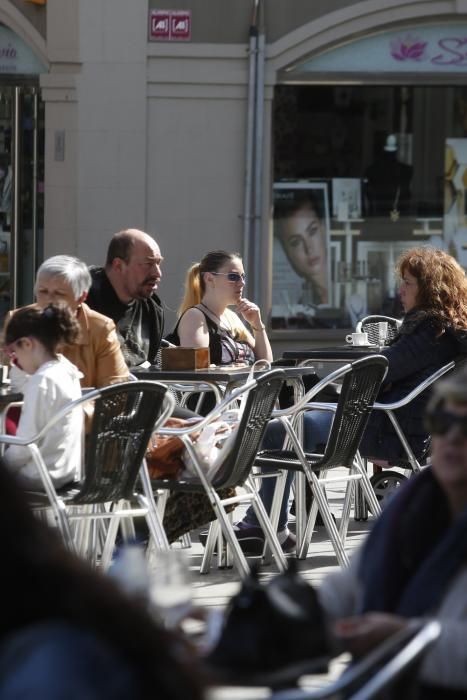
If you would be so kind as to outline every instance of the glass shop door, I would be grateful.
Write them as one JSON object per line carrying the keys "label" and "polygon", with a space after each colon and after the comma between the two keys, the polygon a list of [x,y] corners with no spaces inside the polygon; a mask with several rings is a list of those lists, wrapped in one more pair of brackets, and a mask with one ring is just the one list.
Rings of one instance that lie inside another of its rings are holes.
{"label": "glass shop door", "polygon": [[32,302],[35,271],[42,253],[43,243],[44,180],[44,106],[40,99],[38,85],[0,83],[0,324],[8,310]]}

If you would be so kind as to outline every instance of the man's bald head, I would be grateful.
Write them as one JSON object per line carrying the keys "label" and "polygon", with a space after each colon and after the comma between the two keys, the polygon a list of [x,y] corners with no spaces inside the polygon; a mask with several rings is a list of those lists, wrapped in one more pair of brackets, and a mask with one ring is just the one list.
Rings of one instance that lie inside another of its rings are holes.
{"label": "man's bald head", "polygon": [[161,263],[163,259],[158,245],[150,235],[137,229],[127,229],[117,233],[112,237],[108,250],[106,264],[106,272],[119,298],[125,303],[129,303],[132,299],[149,297],[157,288],[161,277]]}
{"label": "man's bald head", "polygon": [[114,234],[110,242],[107,253],[106,267],[110,267],[115,258],[119,258],[127,262],[129,261],[134,247],[137,242],[141,242],[151,246],[155,243],[154,239],[146,233],[138,229],[130,228]]}

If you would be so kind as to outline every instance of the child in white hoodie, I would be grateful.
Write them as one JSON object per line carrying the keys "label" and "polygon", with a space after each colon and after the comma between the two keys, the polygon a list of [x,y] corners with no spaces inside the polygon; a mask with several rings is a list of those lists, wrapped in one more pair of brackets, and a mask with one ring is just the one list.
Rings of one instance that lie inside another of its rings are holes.
{"label": "child in white hoodie", "polygon": [[[28,307],[20,309],[12,315],[5,332],[5,350],[14,363],[30,375],[23,389],[24,403],[17,431],[17,437],[28,438],[37,434],[56,413],[69,402],[81,396],[80,378],[81,374],[77,368],[56,351],[61,343],[74,343],[79,333],[78,323],[66,306],[52,304],[43,309]],[[78,407],[50,429],[37,445],[56,489],[80,477],[82,451],[83,415],[82,408]],[[6,450],[5,461],[8,467],[17,474],[25,487],[31,489],[43,489],[43,483],[27,447],[12,445]]]}

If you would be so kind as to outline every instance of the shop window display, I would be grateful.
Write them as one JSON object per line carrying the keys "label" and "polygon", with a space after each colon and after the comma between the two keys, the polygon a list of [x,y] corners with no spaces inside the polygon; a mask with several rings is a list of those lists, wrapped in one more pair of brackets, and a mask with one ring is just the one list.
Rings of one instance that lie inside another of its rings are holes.
{"label": "shop window display", "polygon": [[467,268],[467,89],[459,86],[343,86],[279,85],[275,89],[274,114],[273,256],[271,325],[273,330],[340,328],[353,327],[358,319],[369,313],[401,314],[393,270],[395,259],[404,250],[415,245],[431,244],[448,249]]}

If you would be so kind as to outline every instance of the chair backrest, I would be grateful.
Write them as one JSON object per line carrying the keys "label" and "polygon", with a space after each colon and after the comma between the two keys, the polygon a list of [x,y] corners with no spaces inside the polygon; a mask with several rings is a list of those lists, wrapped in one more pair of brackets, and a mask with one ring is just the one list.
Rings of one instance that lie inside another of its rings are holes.
{"label": "chair backrest", "polygon": [[357,332],[366,332],[370,343],[378,343],[379,339],[379,322],[388,322],[388,331],[385,343],[385,345],[389,345],[391,341],[395,338],[402,323],[403,322],[395,318],[382,315],[372,315],[364,318],[357,324],[356,329]]}
{"label": "chair backrest", "polygon": [[250,390],[232,447],[225,461],[218,471],[213,481],[215,488],[221,488],[240,485],[244,483],[250,472],[262,440],[273,409],[286,376],[282,369],[273,370],[258,378],[256,385]]}
{"label": "chair backrest", "polygon": [[[367,700],[397,697],[406,698],[421,697],[417,690],[418,676],[417,672],[419,665],[432,646],[441,637],[442,625],[436,620],[431,620],[425,623],[412,623],[375,646],[366,655],[350,664],[338,678],[316,689],[304,689],[296,687],[275,692],[269,696],[270,700],[336,700],[336,698],[345,698],[349,700]],[[402,686],[397,685],[397,692],[394,684],[400,682],[401,678],[406,680]]]}
{"label": "chair backrest", "polygon": [[317,462],[313,462],[313,468],[351,467],[379,389],[387,371],[388,363],[387,359],[381,355],[374,355],[357,360],[350,365],[344,377],[334,417],[326,447],[323,457]]}
{"label": "chair backrest", "polygon": [[137,381],[112,385],[101,390],[94,404],[94,411],[91,432],[86,438],[84,469],[84,479],[79,492],[73,500],[77,503],[92,503],[114,501],[131,497],[134,487],[154,426],[162,411],[163,402],[168,388],[161,384],[149,381]]}
{"label": "chair backrest", "polygon": [[[405,458],[391,460],[391,465],[406,469],[412,469],[415,471],[419,471],[421,467],[426,461],[431,451],[431,436],[426,432],[421,451],[414,452],[404,433],[403,426],[400,424],[396,413],[392,410],[385,408],[385,404],[376,405],[379,410],[385,410],[388,415],[392,414],[390,418],[394,429],[400,440],[403,448],[406,454]],[[437,370],[429,377],[424,380],[416,389],[419,392],[422,385],[426,386],[421,393],[426,396],[426,403],[428,403],[428,399],[436,382],[443,380],[452,373],[458,371],[467,365],[467,355],[463,354],[455,357],[453,360]],[[409,403],[408,398],[413,391],[405,398],[398,399],[408,405]]]}

